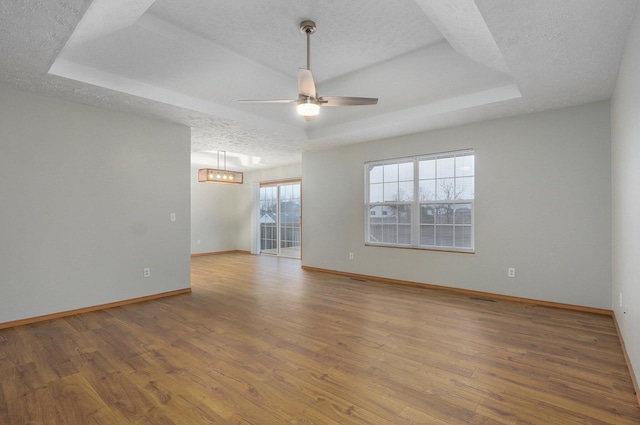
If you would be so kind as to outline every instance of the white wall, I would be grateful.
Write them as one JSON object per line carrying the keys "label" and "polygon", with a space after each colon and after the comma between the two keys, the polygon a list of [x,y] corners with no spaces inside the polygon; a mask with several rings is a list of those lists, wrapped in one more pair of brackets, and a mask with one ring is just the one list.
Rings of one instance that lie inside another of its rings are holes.
{"label": "white wall", "polygon": [[[613,224],[612,228],[613,246],[613,308],[636,376],[640,381],[640,220],[640,77],[638,73],[640,66],[640,14],[637,10],[635,16],[620,69],[612,102],[612,163],[613,177],[612,182]],[[619,300],[622,293],[622,306]]]}
{"label": "white wall", "polygon": [[[527,298],[607,309],[611,308],[610,106],[607,101],[575,107],[491,121],[415,135],[354,145],[303,155],[303,265],[347,272],[455,287]],[[475,254],[469,254],[364,246],[364,165],[367,161],[455,150],[474,147],[476,157]],[[507,278],[507,267],[516,267],[517,278]],[[355,260],[348,260],[349,251],[355,254]]]}
{"label": "white wall", "polygon": [[197,181],[197,169],[203,167],[191,167],[191,254],[206,253],[236,250],[237,242],[237,231],[238,223],[237,210],[238,194],[240,185],[230,184],[202,183]]}
{"label": "white wall", "polygon": [[[189,230],[190,226],[189,193],[190,132],[188,127],[28,94],[0,85],[0,322],[6,322],[180,289],[190,287]],[[151,267],[151,278],[143,278],[144,267]],[[170,213],[175,213],[178,221],[170,222]]]}

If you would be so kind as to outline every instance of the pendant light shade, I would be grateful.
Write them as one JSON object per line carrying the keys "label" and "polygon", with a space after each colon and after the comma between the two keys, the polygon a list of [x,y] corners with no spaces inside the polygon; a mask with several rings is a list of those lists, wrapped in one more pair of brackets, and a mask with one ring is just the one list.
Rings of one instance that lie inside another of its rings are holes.
{"label": "pendant light shade", "polygon": [[243,172],[231,171],[226,169],[226,151],[222,151],[224,155],[224,165],[222,169],[220,169],[220,150],[217,152],[218,162],[217,169],[207,168],[198,170],[198,181],[203,182],[222,183],[239,184],[243,183]]}

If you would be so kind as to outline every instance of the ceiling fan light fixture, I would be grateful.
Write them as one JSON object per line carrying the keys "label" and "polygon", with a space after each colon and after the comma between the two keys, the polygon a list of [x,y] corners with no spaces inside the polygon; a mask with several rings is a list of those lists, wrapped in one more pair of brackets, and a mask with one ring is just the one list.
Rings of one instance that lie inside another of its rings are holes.
{"label": "ceiling fan light fixture", "polygon": [[318,116],[320,109],[320,105],[314,99],[308,98],[298,100],[297,105],[297,113],[302,116]]}

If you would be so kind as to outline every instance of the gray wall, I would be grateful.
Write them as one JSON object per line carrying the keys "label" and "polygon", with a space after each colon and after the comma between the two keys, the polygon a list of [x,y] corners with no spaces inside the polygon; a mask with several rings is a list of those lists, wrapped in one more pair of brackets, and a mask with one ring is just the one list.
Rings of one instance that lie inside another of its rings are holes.
{"label": "gray wall", "polygon": [[[190,226],[189,188],[190,131],[187,127],[28,94],[0,85],[0,323],[190,287],[189,230]],[[151,267],[151,278],[143,278],[144,267]],[[170,213],[175,213],[177,220],[170,222]]]}
{"label": "gray wall", "polygon": [[[307,266],[563,303],[607,309],[611,308],[610,106],[607,101],[582,106],[485,122],[398,138],[303,154],[303,264]],[[474,147],[476,156],[475,254],[469,254],[364,246],[364,162],[374,160],[455,150]],[[507,267],[516,267],[517,278],[507,278]],[[348,260],[348,252],[354,252],[354,260]]]}
{"label": "gray wall", "polygon": [[640,15],[637,10],[634,20],[619,73],[615,91],[612,101],[612,129],[613,211],[613,308],[636,376],[640,381],[640,263],[639,258],[640,246],[640,77],[637,72],[640,67]]}

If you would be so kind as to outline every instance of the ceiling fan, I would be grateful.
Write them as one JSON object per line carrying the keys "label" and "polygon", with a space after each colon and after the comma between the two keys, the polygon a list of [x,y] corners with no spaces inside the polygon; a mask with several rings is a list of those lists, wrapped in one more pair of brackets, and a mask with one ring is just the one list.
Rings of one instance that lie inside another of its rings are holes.
{"label": "ceiling fan", "polygon": [[315,22],[308,20],[300,22],[300,31],[307,36],[307,64],[306,68],[299,68],[298,75],[298,81],[299,95],[298,99],[277,99],[255,100],[239,100],[239,102],[252,103],[291,103],[296,102],[298,114],[303,116],[307,121],[311,121],[319,114],[320,106],[347,106],[374,105],[378,102],[377,98],[354,97],[338,96],[318,96],[315,83],[310,68],[310,38],[311,34],[315,33],[317,28]]}

